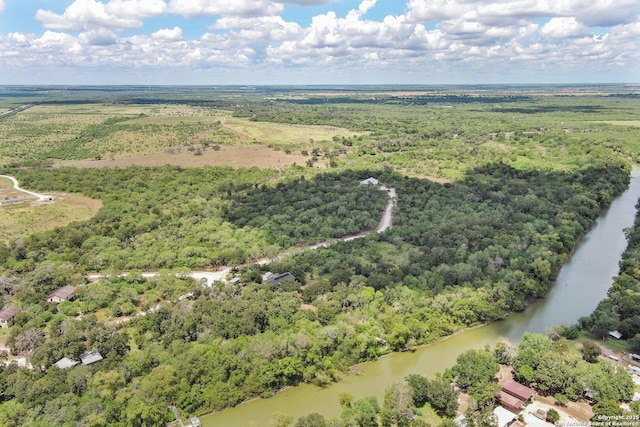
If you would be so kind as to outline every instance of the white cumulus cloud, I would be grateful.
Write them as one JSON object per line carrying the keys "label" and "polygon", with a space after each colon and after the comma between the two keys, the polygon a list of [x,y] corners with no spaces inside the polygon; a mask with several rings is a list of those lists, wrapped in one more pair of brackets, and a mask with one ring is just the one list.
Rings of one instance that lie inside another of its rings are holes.
{"label": "white cumulus cloud", "polygon": [[570,38],[584,35],[587,29],[585,25],[579,22],[573,17],[553,18],[541,28],[540,33],[547,37],[564,39],[565,38]]}
{"label": "white cumulus cloud", "polygon": [[301,6],[317,6],[319,5],[335,3],[338,0],[275,0],[274,3],[291,4]]}
{"label": "white cumulus cloud", "polygon": [[169,5],[169,10],[173,13],[182,15],[188,18],[192,18],[210,15],[235,16],[243,16],[248,17],[276,15],[283,11],[283,6],[267,0],[175,0],[170,0]]}
{"label": "white cumulus cloud", "polygon": [[172,29],[162,29],[157,31],[152,34],[152,38],[162,41],[170,41],[170,42],[183,40],[183,32],[181,28],[176,26]]}
{"label": "white cumulus cloud", "polygon": [[248,40],[258,42],[265,42],[282,41],[294,39],[300,36],[302,29],[298,23],[284,21],[281,16],[266,16],[253,18],[231,17],[220,18],[209,28],[213,30],[226,30],[233,31],[234,35],[243,40]]}
{"label": "white cumulus cloud", "polygon": [[[143,26],[142,18],[146,17],[145,15],[139,16],[128,14],[119,14],[118,8],[114,11],[110,10],[109,4],[105,4],[95,0],[75,0],[70,6],[66,8],[63,14],[57,14],[51,11],[40,9],[36,12],[35,18],[42,22],[43,27],[49,29],[72,31],[78,30],[89,29],[97,27],[110,28],[135,28]],[[118,6],[125,2],[117,1]]]}
{"label": "white cumulus cloud", "polygon": [[[525,80],[556,69],[564,71],[594,69],[610,71],[616,67],[636,71],[640,66],[640,0],[590,0],[585,7],[585,0],[405,0],[405,11],[374,19],[371,11],[383,3],[377,0],[352,0],[353,7],[345,14],[331,4],[346,5],[346,0],[68,0],[69,6],[62,12],[40,9],[34,17],[42,23],[44,34],[0,33],[0,69],[20,70],[20,65],[74,67],[135,69],[178,70],[186,74],[192,70],[234,69],[233,75],[274,74],[274,70],[296,70],[302,75],[315,76],[320,72],[330,76],[350,73],[360,76],[364,68],[374,75],[395,72],[420,76],[436,71],[445,76],[458,71],[478,74],[502,72]],[[287,20],[284,12],[307,6],[317,8],[324,5],[324,9],[307,23]],[[162,17],[163,27],[144,28],[148,19]],[[6,0],[0,0],[0,12],[5,8]],[[188,32],[182,18],[190,19]]]}
{"label": "white cumulus cloud", "polygon": [[93,29],[89,31],[84,32],[79,35],[79,39],[84,45],[97,46],[109,46],[115,44],[117,40],[116,35],[112,31],[104,29]]}

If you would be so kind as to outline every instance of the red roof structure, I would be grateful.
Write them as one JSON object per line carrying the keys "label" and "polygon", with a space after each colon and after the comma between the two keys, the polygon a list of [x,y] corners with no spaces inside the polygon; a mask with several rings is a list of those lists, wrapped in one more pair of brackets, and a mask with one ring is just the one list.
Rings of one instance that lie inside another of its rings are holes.
{"label": "red roof structure", "polygon": [[504,392],[515,397],[520,400],[524,402],[529,401],[534,394],[534,390],[521,384],[520,384],[513,380],[505,379],[499,384]]}
{"label": "red roof structure", "polygon": [[516,397],[503,391],[497,395],[498,402],[505,407],[517,413],[521,411],[522,407],[524,406],[524,402]]}

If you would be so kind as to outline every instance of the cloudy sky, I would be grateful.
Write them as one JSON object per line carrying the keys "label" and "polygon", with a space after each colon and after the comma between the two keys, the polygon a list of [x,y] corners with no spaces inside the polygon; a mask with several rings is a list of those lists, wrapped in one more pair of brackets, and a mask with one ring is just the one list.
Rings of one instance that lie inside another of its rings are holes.
{"label": "cloudy sky", "polygon": [[0,0],[0,84],[350,84],[607,83],[640,81],[640,0]]}

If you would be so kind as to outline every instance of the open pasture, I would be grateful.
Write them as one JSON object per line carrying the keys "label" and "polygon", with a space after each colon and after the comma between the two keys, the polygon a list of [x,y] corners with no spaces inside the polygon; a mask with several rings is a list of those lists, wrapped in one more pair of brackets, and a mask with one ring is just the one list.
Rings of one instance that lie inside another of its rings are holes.
{"label": "open pasture", "polygon": [[[197,156],[194,151],[182,150],[178,152],[142,155],[125,157],[118,157],[111,159],[91,160],[69,161],[61,162],[60,165],[82,168],[123,168],[131,166],[146,166],[150,167],[168,165],[173,165],[191,167],[214,166],[230,166],[235,168],[246,167],[257,167],[263,169],[273,168],[278,169],[287,167],[295,164],[304,165],[309,157],[294,153],[288,154],[283,151],[275,150],[263,145],[254,146],[223,146],[216,150],[210,149],[201,151]],[[315,166],[321,166],[317,162]]]}
{"label": "open pasture", "polygon": [[[0,206],[0,240],[4,243],[20,238],[21,239],[35,233],[65,226],[75,221],[83,221],[93,217],[102,206],[101,201],[92,199],[78,194],[51,193],[55,198],[54,202],[36,206],[26,202],[13,205]],[[0,193],[3,199],[8,193],[3,184],[10,181],[2,179]],[[19,192],[29,200],[29,196]]]}
{"label": "open pasture", "polygon": [[[154,104],[137,105],[119,104],[80,104],[38,105],[0,120],[0,132],[4,137],[0,142],[0,163],[18,163],[22,164],[66,160],[108,159],[113,160],[121,158],[163,154],[179,154],[184,151],[206,151],[210,147],[228,146],[300,144],[313,140],[321,141],[354,134],[348,130],[329,126],[319,126],[254,122],[248,119],[232,117],[231,112],[197,106]],[[187,164],[204,164],[187,160]]]}
{"label": "open pasture", "polygon": [[636,127],[640,127],[640,120],[611,120],[609,121],[598,122],[600,123],[604,123],[613,125],[626,126]]}

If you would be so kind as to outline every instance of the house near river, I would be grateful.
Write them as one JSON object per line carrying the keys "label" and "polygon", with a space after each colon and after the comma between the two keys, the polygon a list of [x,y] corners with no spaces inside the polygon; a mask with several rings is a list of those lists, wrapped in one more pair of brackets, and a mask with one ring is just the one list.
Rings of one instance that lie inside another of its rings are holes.
{"label": "house near river", "polygon": [[532,399],[535,392],[534,390],[511,379],[506,379],[500,382],[501,390],[497,397],[499,403],[507,409],[516,412],[516,413],[523,409]]}

